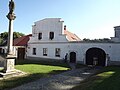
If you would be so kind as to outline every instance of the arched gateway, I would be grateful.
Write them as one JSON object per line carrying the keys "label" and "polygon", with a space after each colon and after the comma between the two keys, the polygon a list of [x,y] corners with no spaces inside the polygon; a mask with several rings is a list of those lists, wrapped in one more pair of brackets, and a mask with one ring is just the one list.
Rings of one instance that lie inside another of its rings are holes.
{"label": "arched gateway", "polygon": [[99,48],[91,48],[87,50],[86,53],[86,64],[89,65],[103,66],[105,66],[106,60],[106,55],[105,51]]}

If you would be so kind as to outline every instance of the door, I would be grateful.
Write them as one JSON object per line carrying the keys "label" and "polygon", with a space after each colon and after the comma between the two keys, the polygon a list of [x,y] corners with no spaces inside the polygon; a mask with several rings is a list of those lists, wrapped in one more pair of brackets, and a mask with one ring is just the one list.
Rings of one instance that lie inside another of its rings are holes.
{"label": "door", "polygon": [[74,52],[70,52],[70,63],[75,63],[76,61],[76,53]]}
{"label": "door", "polygon": [[25,48],[18,48],[18,54],[17,58],[20,59],[24,59],[25,55]]}

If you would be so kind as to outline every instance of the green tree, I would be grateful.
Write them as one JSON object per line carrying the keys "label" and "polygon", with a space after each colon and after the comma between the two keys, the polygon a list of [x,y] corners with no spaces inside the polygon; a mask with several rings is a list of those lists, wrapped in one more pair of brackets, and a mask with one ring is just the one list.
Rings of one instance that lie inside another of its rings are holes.
{"label": "green tree", "polygon": [[86,38],[84,38],[83,41],[92,41],[90,39]]}
{"label": "green tree", "polygon": [[20,37],[25,35],[23,33],[15,32],[13,34],[13,39],[19,38]]}
{"label": "green tree", "polygon": [[84,38],[83,41],[88,42],[112,42],[111,39],[107,38],[99,39],[91,39],[93,40]]}
{"label": "green tree", "polygon": [[0,44],[4,43],[3,42],[3,39],[0,38]]}
{"label": "green tree", "polygon": [[[18,38],[25,35],[25,34],[17,32],[13,32],[13,39]],[[0,34],[0,38],[5,40],[6,39],[8,38],[8,32],[4,32]]]}
{"label": "green tree", "polygon": [[[0,44],[3,44],[5,40],[6,42],[8,38],[8,32],[4,32],[0,34]],[[25,35],[25,34],[18,32],[13,32],[13,39],[15,39]]]}
{"label": "green tree", "polygon": [[0,34],[0,38],[4,40],[6,40],[8,37],[8,32],[4,32]]}

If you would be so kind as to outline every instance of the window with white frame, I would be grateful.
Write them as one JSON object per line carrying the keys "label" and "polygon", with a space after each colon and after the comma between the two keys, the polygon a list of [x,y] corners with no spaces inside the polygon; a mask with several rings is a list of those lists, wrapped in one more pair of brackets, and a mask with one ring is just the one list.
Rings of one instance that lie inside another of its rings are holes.
{"label": "window with white frame", "polygon": [[55,51],[55,55],[56,57],[60,57],[60,52],[61,52],[60,48],[56,48]]}
{"label": "window with white frame", "polygon": [[48,49],[47,48],[43,48],[43,56],[47,56]]}
{"label": "window with white frame", "polygon": [[36,55],[36,48],[33,48],[33,55]]}

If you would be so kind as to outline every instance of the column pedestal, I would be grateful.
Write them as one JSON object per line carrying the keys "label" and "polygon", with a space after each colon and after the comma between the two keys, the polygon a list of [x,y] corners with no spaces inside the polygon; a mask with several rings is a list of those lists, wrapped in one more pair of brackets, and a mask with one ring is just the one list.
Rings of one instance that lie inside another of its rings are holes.
{"label": "column pedestal", "polygon": [[26,75],[26,73],[19,70],[17,70],[14,68],[15,62],[15,57],[10,55],[9,56],[8,55],[4,61],[4,67],[3,71],[0,72],[0,79],[5,79],[13,77],[18,77],[19,76]]}
{"label": "column pedestal", "polygon": [[15,59],[15,57],[9,56],[7,56],[5,61],[4,62],[4,72],[7,73],[14,71]]}

